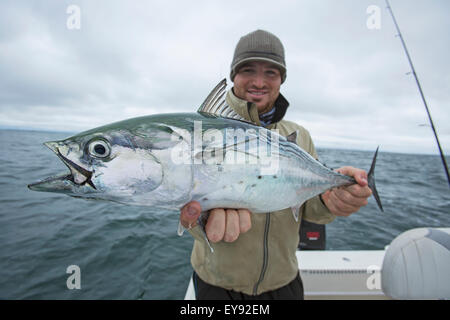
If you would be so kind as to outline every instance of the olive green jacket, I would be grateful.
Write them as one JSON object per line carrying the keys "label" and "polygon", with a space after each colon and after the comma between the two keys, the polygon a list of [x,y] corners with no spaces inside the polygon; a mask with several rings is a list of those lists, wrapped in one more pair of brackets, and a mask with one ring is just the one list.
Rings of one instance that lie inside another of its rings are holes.
{"label": "olive green jacket", "polygon": [[[252,214],[251,218],[252,226],[248,232],[241,234],[236,241],[229,243],[223,241],[211,244],[214,249],[214,253],[210,250],[198,225],[190,230],[195,240],[191,257],[191,262],[195,271],[202,280],[213,285],[251,295],[256,295],[282,287],[292,281],[298,273],[298,264],[296,256],[296,252],[299,241],[299,228],[302,218],[310,222],[322,224],[331,222],[335,219],[318,196],[307,201],[300,209],[298,223],[294,218],[290,208],[264,214]],[[298,130],[297,139],[297,144],[317,159],[317,155],[314,146],[308,131],[293,122],[282,120],[266,127],[270,129],[278,129],[281,135],[286,136]],[[246,119],[251,121],[260,126],[259,116],[256,106],[236,97],[231,89],[227,94],[226,101],[234,110]],[[276,113],[278,118],[284,117],[288,103],[281,94],[274,106],[280,105]]]}

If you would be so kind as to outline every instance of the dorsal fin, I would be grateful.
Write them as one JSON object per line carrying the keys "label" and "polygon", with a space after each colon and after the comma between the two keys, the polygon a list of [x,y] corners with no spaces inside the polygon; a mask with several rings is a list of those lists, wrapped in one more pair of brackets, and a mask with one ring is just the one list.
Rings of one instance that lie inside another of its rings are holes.
{"label": "dorsal fin", "polygon": [[219,117],[231,119],[238,120],[254,124],[240,115],[236,112],[227,104],[225,100],[226,86],[227,86],[226,79],[224,79],[218,83],[218,84],[210,93],[197,111],[197,112],[215,117]]}
{"label": "dorsal fin", "polygon": [[297,130],[293,132],[286,137],[287,140],[292,143],[297,144],[297,142],[298,130]]}

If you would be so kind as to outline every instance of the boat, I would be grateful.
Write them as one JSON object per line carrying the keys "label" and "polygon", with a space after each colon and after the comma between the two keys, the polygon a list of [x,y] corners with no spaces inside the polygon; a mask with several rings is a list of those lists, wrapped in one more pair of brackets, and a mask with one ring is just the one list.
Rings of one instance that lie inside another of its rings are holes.
{"label": "boat", "polygon": [[[303,283],[305,300],[348,300],[419,299],[450,299],[450,234],[450,228],[414,228],[403,232],[382,250],[350,250],[344,251],[322,250],[297,250],[296,254],[300,273]],[[185,300],[195,300],[195,291],[191,277],[185,295]]]}

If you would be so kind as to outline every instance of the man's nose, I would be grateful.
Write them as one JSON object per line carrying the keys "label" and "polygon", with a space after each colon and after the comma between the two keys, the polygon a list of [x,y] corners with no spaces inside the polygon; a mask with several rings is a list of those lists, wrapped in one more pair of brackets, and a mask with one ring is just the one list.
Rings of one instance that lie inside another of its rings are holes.
{"label": "man's nose", "polygon": [[263,88],[265,84],[265,82],[264,75],[262,73],[258,72],[258,74],[257,72],[253,78],[253,83],[252,83],[255,87],[259,88]]}

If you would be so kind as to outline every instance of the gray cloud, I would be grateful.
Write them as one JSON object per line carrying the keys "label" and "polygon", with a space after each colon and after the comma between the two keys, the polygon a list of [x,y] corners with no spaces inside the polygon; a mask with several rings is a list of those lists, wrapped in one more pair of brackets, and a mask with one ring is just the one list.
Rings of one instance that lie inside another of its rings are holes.
{"label": "gray cloud", "polygon": [[[428,123],[413,77],[404,75],[410,70],[383,0],[362,0],[278,1],[275,7],[273,1],[231,1],[225,2],[203,1],[74,1],[32,1],[26,2],[2,1],[0,7],[0,126],[78,131],[130,117],[162,112],[194,111],[217,81],[228,75],[234,47],[240,36],[259,28],[268,30],[278,35],[285,45],[289,77],[281,90],[291,103],[287,118],[308,128],[317,146],[373,149],[380,143],[384,151],[437,153],[430,127],[420,125]],[[450,26],[447,16],[450,3],[444,0],[421,1],[390,0],[411,53],[444,147],[448,154],[450,146],[450,64],[447,58],[450,42],[447,34]],[[71,3],[81,8],[81,30],[69,30],[66,26],[68,15],[65,10]],[[378,5],[381,10],[381,29],[369,30],[366,25],[368,5]]]}

